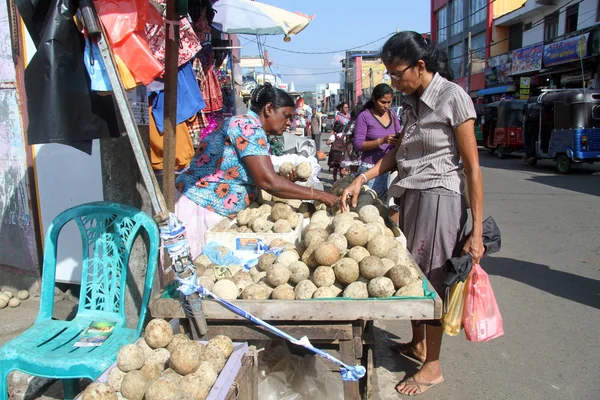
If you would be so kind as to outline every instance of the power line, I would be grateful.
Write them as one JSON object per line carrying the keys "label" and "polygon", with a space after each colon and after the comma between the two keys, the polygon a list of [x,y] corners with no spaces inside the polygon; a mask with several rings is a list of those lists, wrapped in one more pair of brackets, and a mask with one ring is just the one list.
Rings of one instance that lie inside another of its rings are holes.
{"label": "power line", "polygon": [[343,71],[341,70],[337,70],[328,72],[312,73],[279,73],[279,75],[286,76],[312,76],[319,75],[338,74],[343,73]]}
{"label": "power line", "polygon": [[[266,45],[263,46],[272,49],[289,53],[297,54],[310,55],[319,55],[332,54],[349,51],[358,49],[375,43],[392,36],[396,32],[392,32],[380,38],[370,42],[351,48],[319,52],[310,52],[296,51],[280,48],[274,46]],[[246,40],[252,41],[256,43],[254,40],[246,38]]]}
{"label": "power line", "polygon": [[277,63],[272,67],[279,68],[277,67],[295,68],[309,70],[314,70],[319,71],[317,70],[326,71],[330,71],[330,69],[328,68],[319,68],[309,67],[295,66],[285,65]]}

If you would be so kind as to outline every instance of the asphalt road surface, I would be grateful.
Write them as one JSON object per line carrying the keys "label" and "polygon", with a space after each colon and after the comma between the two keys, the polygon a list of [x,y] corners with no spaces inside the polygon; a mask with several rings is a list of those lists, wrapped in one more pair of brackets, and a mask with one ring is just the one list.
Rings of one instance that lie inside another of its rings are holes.
{"label": "asphalt road surface", "polygon": [[[504,321],[505,335],[488,343],[469,343],[462,334],[452,338],[445,335],[441,359],[445,382],[420,396],[419,399],[600,399],[600,165],[576,166],[570,175],[557,175],[552,161],[542,161],[535,167],[528,166],[518,157],[500,160],[480,150],[485,189],[484,216],[493,215],[502,232],[502,251],[483,260],[481,265],[489,274]],[[394,390],[394,386],[406,373],[413,374],[418,365],[400,356],[393,356],[388,349],[389,340],[410,341],[409,323],[381,321],[378,325],[375,358],[377,372],[373,399],[397,399],[401,397]]]}

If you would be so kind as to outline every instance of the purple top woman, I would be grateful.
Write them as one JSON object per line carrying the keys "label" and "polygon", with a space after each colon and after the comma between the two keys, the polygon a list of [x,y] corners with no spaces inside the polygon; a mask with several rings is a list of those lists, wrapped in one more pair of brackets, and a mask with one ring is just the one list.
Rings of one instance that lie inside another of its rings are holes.
{"label": "purple top woman", "polygon": [[[371,99],[365,105],[363,110],[358,116],[355,123],[353,144],[355,149],[362,152],[361,157],[361,165],[359,169],[359,174],[369,170],[391,150],[393,149],[397,142],[396,136],[400,131],[400,123],[396,114],[390,110],[393,94],[393,90],[389,85],[381,83],[375,87]],[[377,192],[379,198],[385,199],[387,192],[388,173],[379,176],[367,182],[367,185]]]}

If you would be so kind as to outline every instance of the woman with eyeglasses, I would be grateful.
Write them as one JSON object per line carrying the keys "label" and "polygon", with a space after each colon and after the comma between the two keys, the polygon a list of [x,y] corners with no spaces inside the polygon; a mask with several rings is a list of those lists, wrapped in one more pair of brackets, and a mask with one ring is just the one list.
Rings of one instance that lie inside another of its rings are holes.
{"label": "woman with eyeglasses", "polygon": [[[476,114],[472,100],[461,87],[453,83],[446,53],[437,49],[421,35],[415,32],[400,32],[391,37],[382,48],[382,60],[392,78],[393,86],[406,95],[404,108],[407,121],[398,144],[370,169],[357,177],[342,195],[342,209],[346,211],[348,198],[356,205],[362,184],[398,167],[398,176],[389,189],[388,195],[394,198],[398,208],[398,225],[407,238],[407,247],[425,275],[441,297],[444,297],[445,261],[460,252],[469,253],[475,263],[479,263],[484,251],[482,236],[483,187],[474,128]],[[395,389],[403,395],[417,395],[444,381],[439,360],[443,332],[440,320],[432,321],[412,321],[413,335],[411,342],[393,346],[393,350],[423,363],[419,371],[398,384]],[[472,218],[471,234],[463,248],[457,248],[467,229],[467,212],[465,199],[462,194],[464,186],[461,175],[465,171]]]}

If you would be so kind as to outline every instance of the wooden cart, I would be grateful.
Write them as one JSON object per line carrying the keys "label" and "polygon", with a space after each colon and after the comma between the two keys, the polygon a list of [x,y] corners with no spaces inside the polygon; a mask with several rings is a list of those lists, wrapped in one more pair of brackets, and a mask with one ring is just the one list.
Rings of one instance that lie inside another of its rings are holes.
{"label": "wooden cart", "polygon": [[[435,299],[408,299],[377,300],[373,299],[357,300],[272,300],[260,301],[240,300],[230,301],[235,305],[298,338],[305,336],[318,348],[323,348],[349,365],[361,364],[367,368],[367,376],[359,382],[344,382],[344,395],[347,400],[369,399],[371,394],[371,379],[373,372],[373,358],[371,333],[372,322],[376,320],[404,320],[439,319],[442,315],[442,301],[436,294]],[[202,308],[208,322],[209,328],[206,339],[221,334],[229,336],[233,341],[271,340],[277,338],[274,334],[236,315],[213,300],[202,300]],[[174,299],[156,298],[150,302],[150,309],[153,317],[171,319],[175,318],[186,319],[180,301]],[[332,370],[336,370],[336,366],[332,365]]]}

